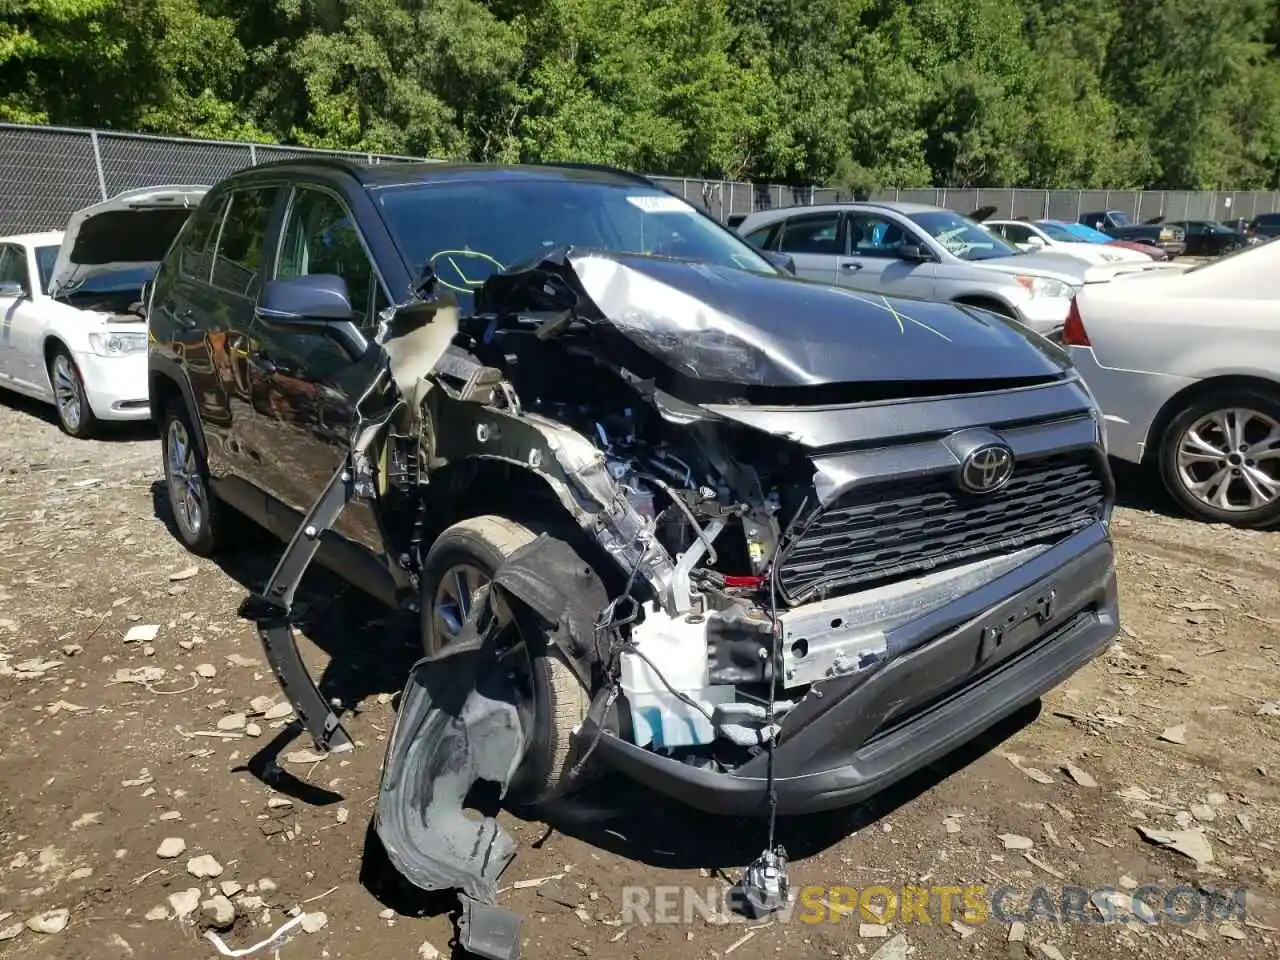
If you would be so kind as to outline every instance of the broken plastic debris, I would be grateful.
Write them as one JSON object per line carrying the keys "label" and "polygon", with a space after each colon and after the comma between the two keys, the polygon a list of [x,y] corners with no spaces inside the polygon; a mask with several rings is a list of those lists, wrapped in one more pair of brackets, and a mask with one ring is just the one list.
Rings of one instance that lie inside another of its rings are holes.
{"label": "broken plastic debris", "polygon": [[145,625],[139,624],[129,628],[124,637],[123,643],[133,643],[137,642],[146,643],[153,641],[156,637],[160,628],[159,625]]}
{"label": "broken plastic debris", "polygon": [[1212,848],[1205,834],[1198,830],[1182,830],[1168,831],[1137,826],[1138,830],[1143,837],[1150,842],[1167,847],[1201,864],[1213,863],[1214,857]]}
{"label": "broken plastic debris", "polygon": [[223,957],[240,958],[246,957],[277,944],[289,931],[302,924],[305,914],[300,914],[282,925],[268,938],[247,948],[236,950],[229,948],[219,935],[211,931],[207,931],[205,935]]}

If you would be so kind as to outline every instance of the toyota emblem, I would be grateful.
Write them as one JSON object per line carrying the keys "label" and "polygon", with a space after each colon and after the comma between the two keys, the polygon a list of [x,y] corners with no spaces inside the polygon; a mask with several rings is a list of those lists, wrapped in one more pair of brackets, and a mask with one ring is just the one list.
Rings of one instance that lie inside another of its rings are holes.
{"label": "toyota emblem", "polygon": [[992,493],[1006,484],[1013,475],[1014,459],[1011,449],[1003,444],[989,444],[977,448],[967,455],[961,465],[959,479],[961,487],[970,493],[983,494]]}

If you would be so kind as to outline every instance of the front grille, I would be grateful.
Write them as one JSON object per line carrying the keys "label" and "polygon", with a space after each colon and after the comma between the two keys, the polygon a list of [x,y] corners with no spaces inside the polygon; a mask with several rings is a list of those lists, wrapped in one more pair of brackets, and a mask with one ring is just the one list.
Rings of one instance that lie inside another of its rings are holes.
{"label": "front grille", "polygon": [[1105,486],[1102,469],[1091,453],[1083,452],[1018,461],[1011,481],[991,495],[970,495],[957,488],[952,472],[870,485],[848,492],[820,514],[785,552],[779,570],[779,584],[792,603],[803,602],[818,594],[829,595],[939,569],[1035,543],[1056,540],[1102,518],[1105,508]]}

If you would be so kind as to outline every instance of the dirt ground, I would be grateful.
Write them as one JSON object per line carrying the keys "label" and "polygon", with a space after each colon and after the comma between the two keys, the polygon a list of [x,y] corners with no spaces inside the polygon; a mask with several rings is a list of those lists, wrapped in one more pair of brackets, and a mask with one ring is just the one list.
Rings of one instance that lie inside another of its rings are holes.
{"label": "dirt ground", "polygon": [[[224,883],[237,915],[222,939],[235,950],[264,940],[300,907],[308,920],[256,957],[416,958],[451,952],[450,902],[418,896],[393,883],[366,840],[385,743],[413,642],[403,623],[326,575],[313,575],[305,590],[307,658],[342,704],[358,750],[318,762],[289,761],[311,744],[257,698],[283,701],[239,604],[268,574],[279,548],[261,538],[219,563],[192,560],[166,529],[159,497],[159,443],[149,429],[118,430],[95,442],[72,441],[35,405],[4,397],[0,415],[0,958],[217,957],[203,906],[182,922],[169,898],[208,901]],[[864,808],[782,822],[795,887],[1014,886],[1010,910],[1044,885],[1055,903],[1063,887],[1155,885],[1203,890],[1248,888],[1247,916],[1179,924],[1104,924],[1091,904],[1083,922],[980,923],[904,922],[899,914],[879,928],[857,912],[821,915],[849,892],[807,890],[791,920],[753,925],[712,914],[683,923],[645,924],[624,898],[623,887],[685,886],[700,896],[733,880],[765,843],[761,825],[694,815],[632,784],[607,779],[541,820],[503,816],[521,845],[499,901],[523,915],[525,958],[901,957],[1269,957],[1280,949],[1280,533],[1246,533],[1176,518],[1133,477],[1122,477],[1130,499],[1115,521],[1125,631],[1115,648],[1015,720]],[[1172,832],[1189,855],[1143,838],[1138,828]],[[204,854],[218,861],[220,876],[196,878]],[[179,856],[159,857],[165,839],[183,841]]]}

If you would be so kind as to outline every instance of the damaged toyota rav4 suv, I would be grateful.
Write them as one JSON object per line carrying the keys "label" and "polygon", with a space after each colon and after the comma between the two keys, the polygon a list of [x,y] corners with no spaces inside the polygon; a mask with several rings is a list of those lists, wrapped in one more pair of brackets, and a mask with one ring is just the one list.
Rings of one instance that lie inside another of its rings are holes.
{"label": "damaged toyota rav4 suv", "polygon": [[210,191],[161,266],[149,307],[151,396],[176,531],[196,553],[216,548],[229,505],[278,533],[290,546],[253,607],[271,664],[311,736],[326,749],[350,749],[345,730],[302,666],[288,621],[295,586],[313,556],[370,592],[420,615],[423,657],[410,673],[384,771],[375,824],[394,863],[421,887],[457,887],[484,901],[513,850],[495,821],[462,817],[464,796],[481,779],[515,802],[544,801],[598,770],[613,769],[693,807],[733,814],[798,813],[852,803],[937,758],[1050,689],[1103,650],[1118,630],[1110,519],[1113,497],[1099,410],[1059,349],[1012,321],[966,305],[895,299],[801,281],[688,204],[641,178],[601,168],[380,165],[299,160],[240,172]]}

